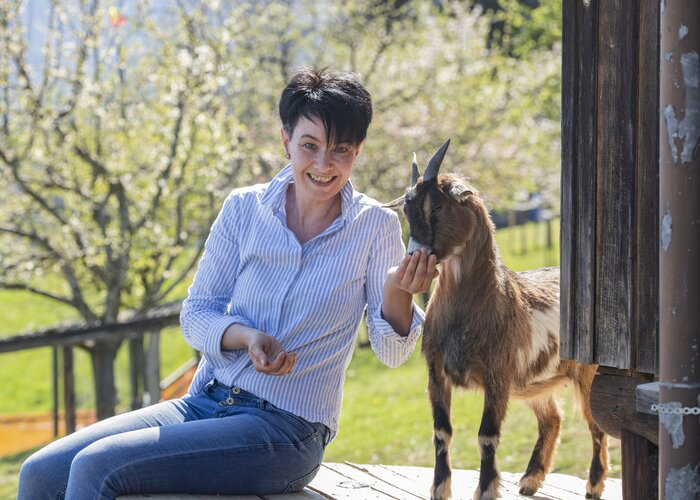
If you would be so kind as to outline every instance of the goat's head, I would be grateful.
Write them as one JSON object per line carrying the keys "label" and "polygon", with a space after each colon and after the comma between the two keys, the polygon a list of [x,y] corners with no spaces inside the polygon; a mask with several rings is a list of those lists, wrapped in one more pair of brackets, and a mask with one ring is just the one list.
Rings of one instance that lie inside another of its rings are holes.
{"label": "goat's head", "polygon": [[407,252],[411,254],[419,249],[435,254],[439,263],[461,252],[465,245],[471,238],[477,225],[485,213],[488,221],[488,215],[475,189],[464,180],[452,174],[437,174],[450,142],[448,139],[436,152],[430,160],[421,179],[415,155],[412,166],[412,182],[405,195],[385,205],[396,210],[402,208],[410,226],[410,236]]}

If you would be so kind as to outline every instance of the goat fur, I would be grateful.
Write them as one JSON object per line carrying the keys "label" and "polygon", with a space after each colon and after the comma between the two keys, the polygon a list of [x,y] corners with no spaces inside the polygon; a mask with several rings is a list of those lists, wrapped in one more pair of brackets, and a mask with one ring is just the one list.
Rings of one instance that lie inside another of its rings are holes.
{"label": "goat fur", "polygon": [[537,417],[538,437],[527,469],[519,484],[521,494],[534,495],[551,466],[558,442],[561,419],[561,413],[555,398],[557,389],[568,383],[573,383],[592,437],[593,451],[586,494],[586,498],[600,498],[608,465],[607,438],[592,418],[589,401],[590,389],[597,367],[559,358],[559,268],[547,268],[517,273],[502,264],[494,236],[494,227],[486,207],[475,187],[458,177],[447,173],[428,181],[419,180],[403,197],[387,205],[396,208],[402,206],[409,223],[411,240],[409,249],[421,249],[434,253],[441,269],[426,311],[422,348],[429,375],[428,388],[434,423],[435,468],[431,499],[445,499],[451,496],[449,448],[453,437],[450,416],[451,392],[453,387],[483,390],[485,399],[482,420],[478,435],[481,458],[479,486],[474,494],[475,499],[497,498],[500,478],[495,461],[501,426],[511,397],[524,399]]}

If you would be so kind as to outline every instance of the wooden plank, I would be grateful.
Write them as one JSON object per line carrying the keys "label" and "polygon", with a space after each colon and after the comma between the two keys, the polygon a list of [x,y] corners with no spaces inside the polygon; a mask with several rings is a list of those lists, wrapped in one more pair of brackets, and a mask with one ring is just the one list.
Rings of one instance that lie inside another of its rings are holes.
{"label": "wooden plank", "polygon": [[117,497],[118,500],[142,500],[146,499],[153,500],[261,500],[261,497],[252,495],[235,496],[227,495],[211,495],[185,494],[170,493],[166,494],[131,494]]}
{"label": "wooden plank", "polygon": [[636,385],[636,408],[638,412],[654,415],[658,415],[658,411],[652,409],[652,406],[659,403],[659,381]]}
{"label": "wooden plank", "polygon": [[574,0],[564,0],[562,16],[562,45],[563,49],[562,64],[561,167],[561,210],[560,243],[560,355],[566,359],[575,358],[574,327],[575,311],[573,285],[575,281],[574,268],[574,227],[575,178],[577,115],[576,99],[578,91],[578,80],[574,77],[577,64],[577,36]]}
{"label": "wooden plank", "polygon": [[657,357],[658,349],[659,304],[658,300],[659,280],[658,274],[659,264],[659,140],[659,84],[659,53],[659,1],[644,1],[639,3],[639,46],[637,82],[639,90],[638,103],[636,183],[636,224],[635,299],[636,308],[633,332],[635,337],[636,357],[634,366],[629,367],[648,373],[659,374]]}
{"label": "wooden plank", "polygon": [[[457,470],[453,469],[451,485],[452,493],[452,500],[471,500],[472,496],[478,485],[479,472],[475,470]],[[429,493],[433,478],[433,472],[432,468],[423,467],[407,466],[396,467],[392,466],[392,470],[412,479],[418,483],[423,485],[424,491]]]}
{"label": "wooden plank", "polygon": [[[263,495],[260,497],[264,500],[326,500],[329,498],[326,496],[318,493],[307,488],[299,492],[289,493],[285,494],[267,495]],[[238,497],[235,498],[238,500]]]}
{"label": "wooden plank", "polygon": [[349,475],[339,472],[335,469],[338,464],[324,463],[316,476],[312,482],[307,488],[317,493],[332,499],[339,500],[367,499],[368,500],[395,500],[400,497],[389,495],[385,493],[380,489],[376,489],[372,483],[378,483],[370,477],[364,477],[355,471]]}
{"label": "wooden plank", "polygon": [[647,439],[623,428],[621,439],[621,451],[624,498],[629,499],[647,499],[652,500],[658,498],[658,447]]}
{"label": "wooden plank", "polygon": [[355,481],[368,485],[374,491],[387,496],[377,498],[391,498],[411,500],[417,500],[421,497],[398,487],[391,483],[384,482],[380,479],[368,474],[366,469],[346,463],[336,463],[332,464],[323,464],[327,467],[331,469],[335,472]]}
{"label": "wooden plank", "polygon": [[169,494],[138,494],[119,496],[118,500],[141,500],[145,499],[158,500],[326,500],[329,498],[308,489],[305,489],[300,492],[281,494],[256,496],[258,495],[212,495],[167,493]]}
{"label": "wooden plank", "polygon": [[394,468],[381,465],[363,465],[346,462],[348,465],[362,470],[371,476],[379,480],[392,485],[406,492],[412,498],[417,498],[423,500],[430,500],[429,488],[430,486],[415,480],[416,479],[397,472]]}
{"label": "wooden plank", "polygon": [[575,72],[578,83],[578,92],[576,104],[578,111],[575,139],[576,145],[574,219],[570,222],[574,225],[573,258],[574,280],[573,285],[574,303],[573,336],[575,347],[575,359],[583,363],[593,363],[594,355],[595,286],[596,238],[595,224],[596,216],[596,200],[595,196],[597,163],[596,149],[597,145],[596,131],[598,86],[597,81],[598,39],[597,35],[599,0],[592,0],[588,2],[576,1],[578,65]]}
{"label": "wooden plank", "polygon": [[[173,494],[128,495],[119,497],[120,500],[141,500],[147,498],[154,500],[303,500],[378,500],[394,499],[409,500],[428,498],[433,472],[431,468],[412,466],[380,465],[361,465],[347,462],[343,464],[333,463],[324,463],[319,473],[309,486],[301,492],[283,495],[243,496],[224,496]],[[580,478],[561,474],[548,474],[543,486],[534,498],[542,500],[577,500],[583,497],[586,481]],[[452,500],[472,500],[472,495],[478,484],[479,472],[475,470],[458,470],[453,470],[452,488],[453,492]],[[501,472],[502,480],[500,493],[503,500],[533,498],[519,495],[517,484],[522,474]],[[603,498],[609,500],[622,500],[622,487],[619,479],[607,479]]]}
{"label": "wooden plank", "polygon": [[607,1],[599,10],[598,77],[597,155],[596,268],[595,362],[611,367],[624,368],[631,366],[630,336],[632,309],[632,271],[631,266],[633,233],[632,216],[634,189],[635,148],[637,51],[636,42],[638,5],[621,0]]}

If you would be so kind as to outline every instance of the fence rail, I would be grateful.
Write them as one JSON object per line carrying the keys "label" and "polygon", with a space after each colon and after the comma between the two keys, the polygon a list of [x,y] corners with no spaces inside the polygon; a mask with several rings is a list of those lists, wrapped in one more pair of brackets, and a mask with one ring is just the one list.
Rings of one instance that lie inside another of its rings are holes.
{"label": "fence rail", "polygon": [[[94,325],[76,324],[62,325],[30,333],[24,333],[0,339],[0,354],[44,347],[52,347],[52,383],[54,436],[59,436],[61,377],[63,382],[62,386],[66,433],[75,431],[76,415],[73,364],[73,347],[79,345],[86,346],[99,343],[119,344],[125,340],[129,340],[131,397],[132,409],[160,400],[160,381],[159,338],[161,329],[179,324],[181,302],[158,306],[142,316],[136,317],[134,313],[125,313],[117,323]],[[104,410],[114,406],[113,368],[112,362],[100,364],[101,373],[95,373],[96,377],[108,383],[95,383],[95,392],[98,418],[106,417]],[[144,350],[144,339],[149,334],[149,347]]]}

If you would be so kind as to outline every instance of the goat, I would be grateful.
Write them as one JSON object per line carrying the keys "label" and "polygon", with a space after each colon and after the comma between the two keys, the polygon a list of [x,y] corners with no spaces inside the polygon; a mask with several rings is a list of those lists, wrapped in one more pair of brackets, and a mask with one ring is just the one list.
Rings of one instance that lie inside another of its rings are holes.
{"label": "goat", "polygon": [[539,435],[525,473],[519,482],[520,495],[533,495],[541,486],[552,463],[559,437],[561,414],[555,395],[557,389],[571,381],[579,394],[581,408],[592,436],[593,453],[586,490],[586,498],[600,498],[608,465],[607,437],[592,418],[589,401],[590,389],[597,367],[559,358],[559,268],[549,268],[517,273],[502,264],[494,235],[495,229],[485,205],[476,189],[464,180],[452,174],[437,174],[450,141],[448,140],[432,157],[421,180],[414,154],[412,184],[403,196],[385,205],[398,210],[403,208],[410,230],[408,253],[420,250],[435,254],[440,267],[439,275],[427,307],[423,335],[422,352],[428,367],[428,390],[434,425],[435,465],[431,499],[445,499],[451,496],[451,474],[449,452],[452,435],[450,416],[452,387],[479,389],[484,391],[484,406],[478,437],[481,462],[479,481],[473,499],[497,499],[500,479],[495,460],[495,454],[510,397],[524,399],[536,416]]}

